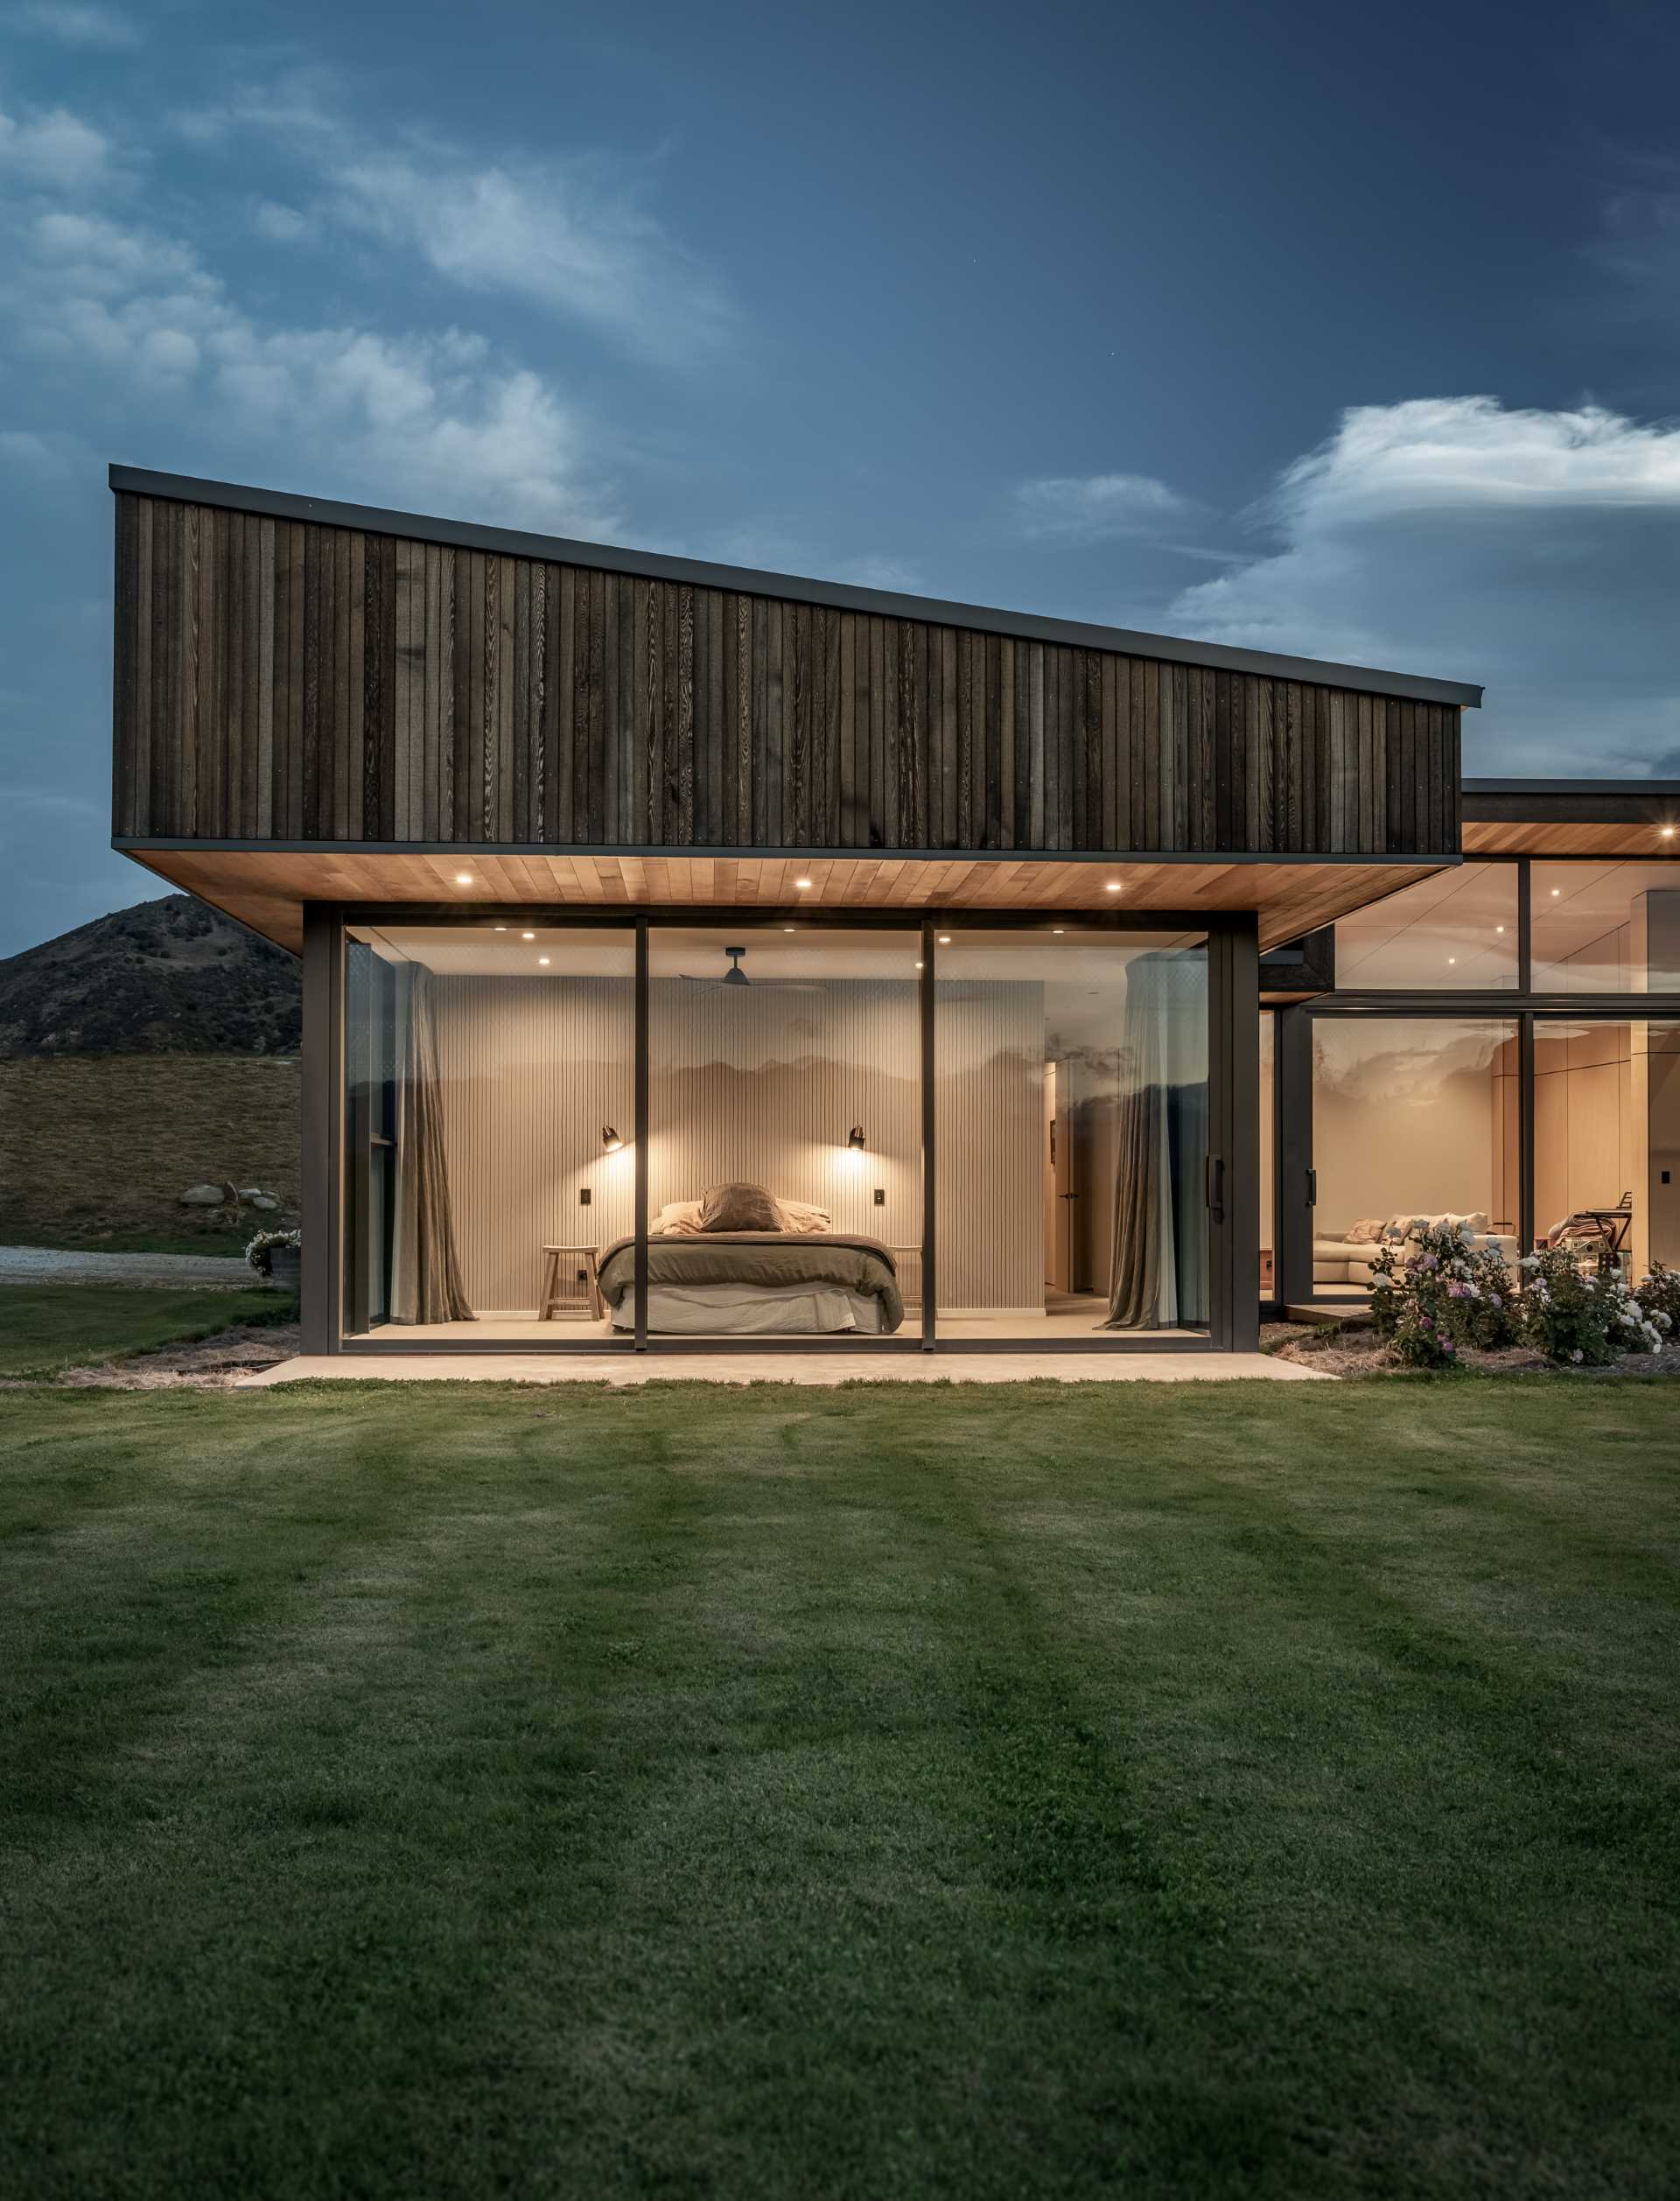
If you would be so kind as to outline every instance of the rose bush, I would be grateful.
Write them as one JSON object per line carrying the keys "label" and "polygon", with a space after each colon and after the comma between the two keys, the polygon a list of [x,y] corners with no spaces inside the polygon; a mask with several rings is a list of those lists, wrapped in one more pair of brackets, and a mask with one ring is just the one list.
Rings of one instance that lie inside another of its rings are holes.
{"label": "rose bush", "polygon": [[1410,1366],[1438,1367],[1452,1366],[1463,1344],[1496,1351],[1516,1342],[1517,1324],[1511,1277],[1500,1251],[1493,1245],[1477,1246],[1466,1228],[1444,1226],[1414,1229],[1402,1244],[1414,1250],[1403,1258],[1403,1244],[1385,1244],[1372,1260],[1372,1307],[1374,1326],[1401,1361]]}
{"label": "rose bush", "polygon": [[1522,1332],[1526,1342],[1554,1361],[1569,1366],[1607,1366],[1627,1353],[1660,1352],[1667,1324],[1657,1320],[1662,1309],[1648,1310],[1620,1272],[1580,1268],[1565,1247],[1541,1248],[1523,1258],[1524,1283],[1521,1297]]}
{"label": "rose bush", "polygon": [[1634,1298],[1648,1320],[1668,1339],[1680,1321],[1680,1272],[1660,1261],[1653,1261],[1650,1271],[1635,1287]]}

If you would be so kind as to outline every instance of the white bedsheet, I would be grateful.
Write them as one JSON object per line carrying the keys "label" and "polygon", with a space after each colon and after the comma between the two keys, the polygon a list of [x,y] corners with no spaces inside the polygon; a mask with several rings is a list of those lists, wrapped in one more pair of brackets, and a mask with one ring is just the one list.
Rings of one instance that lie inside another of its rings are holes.
{"label": "white bedsheet", "polygon": [[[648,1324],[650,1332],[670,1335],[820,1335],[853,1333],[880,1334],[879,1301],[836,1288],[802,1286],[790,1289],[742,1284],[714,1284],[687,1286],[649,1285]],[[619,1330],[634,1329],[634,1295],[627,1291],[611,1314],[612,1327]]]}

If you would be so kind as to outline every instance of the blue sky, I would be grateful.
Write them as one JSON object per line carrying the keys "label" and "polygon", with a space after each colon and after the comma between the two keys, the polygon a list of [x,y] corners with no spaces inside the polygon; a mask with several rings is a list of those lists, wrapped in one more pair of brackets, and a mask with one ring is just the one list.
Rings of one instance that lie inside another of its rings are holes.
{"label": "blue sky", "polygon": [[186,0],[0,0],[0,955],[139,897],[147,879],[108,850],[109,459],[1484,682],[1489,707],[1467,719],[1469,769],[1586,775],[1680,774],[1680,145],[1673,122],[1680,19],[1663,7],[1220,5],[761,7],[357,4],[259,9]]}

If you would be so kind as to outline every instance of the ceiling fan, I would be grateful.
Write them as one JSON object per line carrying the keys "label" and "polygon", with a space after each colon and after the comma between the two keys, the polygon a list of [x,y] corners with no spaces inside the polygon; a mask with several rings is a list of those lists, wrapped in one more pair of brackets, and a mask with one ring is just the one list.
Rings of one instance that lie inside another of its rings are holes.
{"label": "ceiling fan", "polygon": [[686,983],[713,987],[748,987],[756,985],[764,990],[777,989],[816,992],[822,991],[820,983],[803,979],[750,979],[740,965],[747,950],[743,946],[728,946],[723,950],[730,962],[730,968],[720,976],[685,973],[679,974]]}

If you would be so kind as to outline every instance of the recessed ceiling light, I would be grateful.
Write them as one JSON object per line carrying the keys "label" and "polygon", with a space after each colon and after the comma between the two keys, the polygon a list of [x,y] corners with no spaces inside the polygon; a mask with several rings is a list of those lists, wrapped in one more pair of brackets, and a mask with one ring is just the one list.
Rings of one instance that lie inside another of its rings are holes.
{"label": "recessed ceiling light", "polygon": [[951,936],[946,935],[939,935],[938,939],[939,945],[951,945]]}
{"label": "recessed ceiling light", "polygon": [[550,959],[547,955],[538,957],[537,960],[540,965],[549,965]]}
{"label": "recessed ceiling light", "polygon": [[1660,838],[1671,838],[1675,837],[1676,830],[1673,824],[1661,827],[1660,831]]}
{"label": "recessed ceiling light", "polygon": [[497,925],[494,927],[494,930],[499,933],[504,933],[509,929],[505,925]]}
{"label": "recessed ceiling light", "polygon": [[1065,929],[1061,928],[1054,928],[1053,931],[1058,937],[1064,934]]}
{"label": "recessed ceiling light", "polygon": [[522,939],[528,941],[535,940],[536,936],[534,931],[527,930],[522,932]]}
{"label": "recessed ceiling light", "polygon": [[1117,881],[1110,881],[1106,883],[1105,891],[1111,894],[1118,894],[1122,889],[1122,883]]}
{"label": "recessed ceiling light", "polygon": [[466,873],[458,873],[455,876],[455,882],[459,886],[470,886],[474,882],[472,874]]}
{"label": "recessed ceiling light", "polygon": [[1446,959],[1449,966],[1455,965],[1457,961],[1456,957],[1450,957]]}
{"label": "recessed ceiling light", "polygon": [[791,927],[787,927],[782,929],[786,934],[792,935],[796,929]]}
{"label": "recessed ceiling light", "polygon": [[917,960],[914,964],[914,968],[919,971],[922,970],[924,966],[922,960]]}
{"label": "recessed ceiling light", "polygon": [[1558,898],[1561,893],[1561,889],[1554,887],[1550,891],[1552,898]]}
{"label": "recessed ceiling light", "polygon": [[1502,935],[1506,929],[1504,923],[1499,923],[1495,929],[1497,933]]}
{"label": "recessed ceiling light", "polygon": [[802,890],[808,889],[812,884],[812,880],[807,877],[803,877],[795,880],[794,884],[796,888]]}

